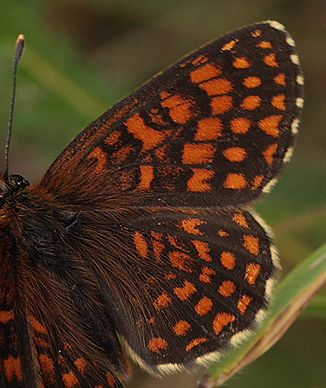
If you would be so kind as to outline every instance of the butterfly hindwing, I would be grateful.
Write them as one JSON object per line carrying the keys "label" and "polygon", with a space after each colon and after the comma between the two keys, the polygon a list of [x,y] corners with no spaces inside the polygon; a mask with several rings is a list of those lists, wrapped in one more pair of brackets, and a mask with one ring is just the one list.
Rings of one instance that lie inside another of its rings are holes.
{"label": "butterfly hindwing", "polygon": [[[157,210],[149,212],[144,212],[117,224],[116,234],[120,239],[120,249],[114,262],[110,263],[111,271],[111,281],[115,284],[116,292],[104,289],[103,299],[107,295],[107,303],[113,311],[120,311],[112,316],[118,331],[124,339],[132,355],[141,364],[152,370],[170,368],[174,365],[190,365],[200,358],[229,346],[230,340],[233,336],[253,326],[258,312],[264,309],[272,286],[277,264],[272,256],[272,247],[270,239],[264,230],[251,214],[245,211],[214,212],[166,211]],[[114,267],[118,263],[124,263],[125,268],[115,271]]]}

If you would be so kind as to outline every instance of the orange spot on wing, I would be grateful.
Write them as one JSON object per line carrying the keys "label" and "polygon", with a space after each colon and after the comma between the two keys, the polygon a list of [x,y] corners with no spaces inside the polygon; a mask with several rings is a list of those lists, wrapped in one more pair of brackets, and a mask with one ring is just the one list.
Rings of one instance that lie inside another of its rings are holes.
{"label": "orange spot on wing", "polygon": [[278,65],[276,58],[276,57],[275,53],[271,53],[269,54],[264,57],[264,61],[266,65],[273,67],[277,67]]}
{"label": "orange spot on wing", "polygon": [[221,229],[217,232],[220,237],[224,237],[228,236],[228,233],[225,231]]}
{"label": "orange spot on wing", "polygon": [[46,380],[49,381],[49,380],[53,383],[55,383],[55,373],[53,360],[47,355],[45,354],[40,354],[39,359],[40,364],[41,368],[43,374],[46,375]]}
{"label": "orange spot on wing", "polygon": [[252,36],[256,38],[260,36],[262,32],[260,29],[257,29],[251,33]]}
{"label": "orange spot on wing", "polygon": [[187,331],[188,331],[191,326],[188,321],[183,320],[181,320],[177,322],[174,327],[174,332],[179,336],[185,335]]}
{"label": "orange spot on wing", "polygon": [[235,133],[242,133],[240,134],[246,133],[249,129],[251,125],[251,121],[248,119],[244,117],[240,117],[230,120],[230,124],[231,130]]}
{"label": "orange spot on wing", "polygon": [[181,224],[183,229],[187,232],[191,234],[199,235],[203,235],[203,234],[197,227],[201,225],[206,223],[206,222],[197,218],[189,218],[182,220]]}
{"label": "orange spot on wing", "polygon": [[5,311],[6,310],[2,310],[1,312],[0,310],[0,322],[4,324],[5,324],[9,321],[14,319],[15,315],[13,310],[9,310]]}
{"label": "orange spot on wing", "polygon": [[256,44],[256,47],[264,48],[264,49],[268,48],[272,48],[272,45],[270,41],[265,40],[263,41],[262,41]]}
{"label": "orange spot on wing", "polygon": [[273,106],[281,110],[285,110],[286,109],[284,101],[285,101],[285,96],[282,92],[282,94],[277,95],[272,98],[271,102]]}
{"label": "orange spot on wing", "polygon": [[28,320],[31,325],[33,328],[35,330],[40,333],[46,334],[47,332],[46,328],[33,316],[31,314],[29,317],[28,315]]}
{"label": "orange spot on wing", "polygon": [[239,40],[240,39],[235,39],[231,40],[227,43],[222,46],[221,49],[223,51],[227,51],[232,49]]}
{"label": "orange spot on wing", "polygon": [[139,166],[140,170],[140,181],[137,187],[137,189],[142,190],[149,190],[150,188],[151,183],[154,177],[154,170],[153,166],[147,165],[141,165]]}
{"label": "orange spot on wing", "polygon": [[162,349],[166,349],[168,346],[168,344],[166,340],[162,338],[158,337],[154,338],[151,338],[148,343],[148,347],[151,351],[155,352],[159,352]]}
{"label": "orange spot on wing", "polygon": [[174,246],[174,247],[178,249],[182,249],[184,248],[184,244],[182,244],[182,242],[178,236],[167,235],[169,236],[167,236],[169,243],[170,241],[170,244]]}
{"label": "orange spot on wing", "polygon": [[199,83],[210,79],[214,77],[216,77],[222,74],[222,70],[211,64],[208,63],[190,72],[190,78],[191,82],[195,83]]}
{"label": "orange spot on wing", "polygon": [[198,121],[197,126],[197,130],[194,139],[197,140],[203,141],[208,140],[214,140],[221,136],[223,127],[222,120],[217,117],[208,117]]}
{"label": "orange spot on wing", "polygon": [[252,285],[255,284],[256,280],[261,268],[260,264],[256,263],[250,263],[246,265],[246,272],[245,277],[248,283]]}
{"label": "orange spot on wing", "polygon": [[249,88],[253,88],[257,87],[261,85],[261,79],[259,77],[255,76],[249,76],[243,79],[243,85]]}
{"label": "orange spot on wing", "polygon": [[162,241],[162,233],[154,231],[151,231],[151,236],[155,239],[161,241]]}
{"label": "orange spot on wing", "polygon": [[196,310],[197,314],[202,316],[206,314],[212,309],[213,303],[211,299],[205,296],[204,297],[200,299],[200,300],[195,307],[195,312]]}
{"label": "orange spot on wing", "polygon": [[69,371],[69,372],[62,375],[62,379],[64,384],[66,388],[72,388],[80,382],[76,376],[73,371]]}
{"label": "orange spot on wing", "polygon": [[283,116],[281,115],[272,115],[266,117],[258,122],[258,124],[259,128],[263,130],[266,133],[276,138],[279,134],[279,130],[278,126]]}
{"label": "orange spot on wing", "polygon": [[199,55],[199,56],[194,59],[193,59],[191,63],[196,66],[198,66],[198,65],[206,63],[209,59],[208,57],[202,54]]}
{"label": "orange spot on wing", "polygon": [[134,236],[134,242],[137,250],[142,257],[146,258],[148,253],[148,246],[146,240],[141,232],[137,231],[135,231]]}
{"label": "orange spot on wing", "polygon": [[196,249],[199,257],[204,260],[208,262],[212,261],[212,258],[209,253],[210,251],[210,249],[208,243],[203,241],[197,240],[192,240],[192,242]]}
{"label": "orange spot on wing", "polygon": [[166,273],[164,274],[164,278],[167,280],[175,279],[176,277],[176,275],[174,273],[170,272],[171,273]]}
{"label": "orange spot on wing", "polygon": [[215,78],[217,79],[213,79],[200,83],[199,86],[210,96],[225,94],[232,90],[233,88],[231,82],[225,78]]}
{"label": "orange spot on wing", "polygon": [[235,213],[233,217],[233,220],[240,226],[247,228],[249,228],[248,224],[244,215],[242,214],[244,213]]}
{"label": "orange spot on wing", "polygon": [[163,250],[165,246],[162,242],[154,239],[152,241],[153,250],[156,261],[156,262],[160,262],[161,260],[161,255]]}
{"label": "orange spot on wing", "polygon": [[35,344],[44,348],[49,348],[50,346],[50,344],[46,341],[45,340],[38,337],[35,337],[34,340]]}
{"label": "orange spot on wing", "polygon": [[176,251],[171,251],[173,252],[169,252],[169,258],[172,265],[174,267],[189,273],[193,272],[191,267],[193,262],[193,259],[188,255],[182,252]]}
{"label": "orange spot on wing", "polygon": [[194,293],[197,291],[197,290],[194,284],[188,281],[184,281],[184,286],[182,287],[178,287],[174,288],[174,292],[180,300],[184,300],[188,298]]}
{"label": "orange spot on wing", "polygon": [[215,173],[214,170],[210,170],[203,168],[191,168],[193,175],[188,179],[187,184],[187,191],[200,192],[210,191],[212,190],[212,186],[211,185],[208,181],[213,177]]}
{"label": "orange spot on wing", "polygon": [[201,343],[203,343],[207,341],[208,339],[205,337],[199,337],[201,338],[197,338],[191,341],[186,347],[186,351],[189,351],[194,347],[200,344]]}
{"label": "orange spot on wing", "polygon": [[185,143],[183,149],[182,160],[183,164],[208,164],[212,162],[216,148],[216,146],[211,143]]}
{"label": "orange spot on wing", "polygon": [[231,96],[227,95],[222,95],[224,96],[216,96],[211,98],[210,107],[211,105],[212,114],[221,114],[231,109],[233,105],[233,101]]}
{"label": "orange spot on wing", "polygon": [[204,266],[206,267],[202,267],[201,274],[199,276],[199,280],[204,283],[211,283],[211,280],[212,282],[211,276],[216,274],[216,272],[211,268]]}
{"label": "orange spot on wing", "polygon": [[218,290],[218,291],[222,296],[227,297],[233,294],[236,289],[236,288],[235,284],[231,281],[223,281]]}
{"label": "orange spot on wing", "polygon": [[164,291],[161,295],[160,294],[154,302],[153,301],[153,305],[157,311],[158,310],[159,310],[163,308],[163,307],[167,307],[172,301],[171,297]]}
{"label": "orange spot on wing", "polygon": [[225,188],[232,189],[241,189],[246,187],[247,183],[247,182],[243,174],[239,173],[229,173],[223,183],[223,185]]}
{"label": "orange spot on wing", "polygon": [[106,163],[106,153],[99,147],[95,147],[87,156],[88,159],[92,159],[93,158],[97,159],[97,164],[95,169],[95,173],[99,173],[102,172],[104,167]]}
{"label": "orange spot on wing", "polygon": [[9,355],[7,359],[3,358],[2,361],[3,366],[4,370],[5,378],[9,384],[15,378],[20,382],[21,382],[23,377],[22,374],[21,366],[21,362],[19,357],[15,358],[11,355]]}
{"label": "orange spot on wing", "polygon": [[278,146],[277,143],[274,143],[270,145],[263,151],[263,155],[265,159],[268,164],[272,164],[273,162],[273,157],[276,150]]}
{"label": "orange spot on wing", "polygon": [[[109,386],[113,388],[115,385],[115,380],[113,376],[110,372],[108,372],[106,373],[106,377],[108,384],[111,385]],[[96,388],[95,386],[94,388]]]}
{"label": "orange spot on wing", "polygon": [[260,106],[261,100],[259,96],[255,95],[251,95],[246,97],[242,100],[242,101],[240,106],[245,109],[249,110],[253,110]]}
{"label": "orange spot on wing", "polygon": [[256,176],[255,176],[252,182],[251,190],[254,190],[259,187],[262,182],[264,178],[264,175],[258,175]]}
{"label": "orange spot on wing", "polygon": [[147,319],[147,322],[150,324],[155,324],[155,317],[151,317],[150,319]]}
{"label": "orange spot on wing", "polygon": [[162,91],[160,94],[161,99],[166,99],[172,95],[170,93],[166,91]]}
{"label": "orange spot on wing", "polygon": [[74,364],[80,373],[83,374],[86,368],[87,364],[86,360],[84,359],[86,358],[81,357],[77,358],[74,362]]}
{"label": "orange spot on wing", "polygon": [[274,77],[274,80],[277,84],[284,85],[286,84],[286,77],[284,73],[279,73],[278,75]]}
{"label": "orange spot on wing", "polygon": [[[162,100],[161,105],[164,109],[166,106],[169,110],[169,114],[173,121],[178,122],[176,123],[184,124],[190,120],[194,115],[192,111],[195,104],[193,100],[183,98],[180,94],[173,95],[169,95],[169,97]],[[162,98],[162,92],[161,95]]]}
{"label": "orange spot on wing", "polygon": [[125,124],[127,128],[129,133],[130,133],[137,139],[141,140],[143,144],[142,152],[143,152],[152,148],[156,146],[169,136],[172,132],[172,129],[164,130],[156,130],[146,125],[143,118],[141,117],[139,111],[132,116],[126,120]]}
{"label": "orange spot on wing", "polygon": [[220,259],[223,266],[228,269],[231,270],[235,267],[236,263],[234,255],[231,252],[225,251],[221,253]]}
{"label": "orange spot on wing", "polygon": [[244,294],[239,300],[237,304],[238,309],[242,315],[244,314],[248,306],[252,299],[253,298],[249,296]]}
{"label": "orange spot on wing", "polygon": [[239,68],[244,69],[250,67],[250,63],[248,59],[245,57],[238,57],[233,61],[233,65],[235,68]]}
{"label": "orange spot on wing", "polygon": [[213,323],[213,328],[216,335],[220,333],[223,328],[230,323],[236,320],[236,318],[234,315],[227,313],[223,312],[225,313],[218,313],[215,317]]}
{"label": "orange spot on wing", "polygon": [[244,148],[240,147],[231,147],[223,150],[223,154],[226,158],[232,162],[239,162],[244,160],[247,156],[246,150]]}
{"label": "orange spot on wing", "polygon": [[244,235],[243,238],[243,246],[251,253],[255,255],[258,255],[259,251],[259,238],[252,235]]}

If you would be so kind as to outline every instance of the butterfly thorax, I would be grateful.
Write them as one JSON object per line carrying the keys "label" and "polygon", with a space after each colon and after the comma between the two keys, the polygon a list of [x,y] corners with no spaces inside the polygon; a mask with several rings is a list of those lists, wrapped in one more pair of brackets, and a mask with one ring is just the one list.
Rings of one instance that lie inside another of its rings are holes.
{"label": "butterfly thorax", "polygon": [[22,253],[29,265],[45,266],[55,271],[64,271],[68,268],[62,264],[67,260],[66,256],[69,255],[69,244],[62,243],[68,240],[69,229],[76,221],[77,213],[64,209],[62,205],[55,201],[52,195],[44,191],[36,190],[34,186],[30,186],[27,180],[19,175],[12,175],[6,180],[3,175],[0,178],[0,237],[10,239],[13,245],[18,252],[14,255],[20,258]]}

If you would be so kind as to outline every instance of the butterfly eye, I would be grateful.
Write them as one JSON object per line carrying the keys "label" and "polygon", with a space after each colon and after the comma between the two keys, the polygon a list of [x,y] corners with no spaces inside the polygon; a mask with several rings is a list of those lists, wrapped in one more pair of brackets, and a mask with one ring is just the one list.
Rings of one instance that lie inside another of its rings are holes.
{"label": "butterfly eye", "polygon": [[9,180],[11,184],[13,184],[16,190],[24,188],[29,185],[29,183],[25,178],[20,175],[16,174],[14,174],[10,176]]}

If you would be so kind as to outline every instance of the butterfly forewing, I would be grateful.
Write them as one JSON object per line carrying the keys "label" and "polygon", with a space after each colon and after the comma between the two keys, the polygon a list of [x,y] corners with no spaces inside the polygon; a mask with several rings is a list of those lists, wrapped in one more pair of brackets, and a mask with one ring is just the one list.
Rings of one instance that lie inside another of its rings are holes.
{"label": "butterfly forewing", "polygon": [[5,388],[96,388],[119,387],[129,373],[118,337],[129,354],[147,369],[154,371],[179,368],[214,357],[255,325],[266,306],[278,267],[270,237],[258,218],[247,210],[248,205],[276,178],[284,162],[289,158],[302,102],[302,77],[292,39],[278,22],[266,22],[247,27],[224,36],[184,58],[154,78],[102,115],[72,141],[52,165],[38,184],[21,188],[9,185],[1,175],[1,219],[0,348],[1,352],[0,381]]}
{"label": "butterfly forewing", "polygon": [[[146,205],[161,206],[162,202],[169,206],[197,206],[202,200],[205,206],[234,206],[247,203],[258,196],[267,183],[276,176],[282,166],[285,153],[293,142],[293,135],[290,129],[300,110],[296,99],[300,97],[301,87],[296,80],[300,69],[292,62],[296,59],[288,34],[265,23],[246,28],[225,36],[193,53],[159,75],[103,115],[72,142],[48,171],[40,184],[51,190],[60,190],[60,196],[78,190],[78,201],[81,195],[80,190],[88,196],[89,188],[86,183],[90,174],[99,181],[97,190],[108,195],[140,193]],[[80,151],[81,147],[84,151],[81,158]],[[72,164],[75,172],[70,172]],[[67,168],[70,175],[67,180]]]}

